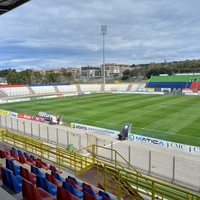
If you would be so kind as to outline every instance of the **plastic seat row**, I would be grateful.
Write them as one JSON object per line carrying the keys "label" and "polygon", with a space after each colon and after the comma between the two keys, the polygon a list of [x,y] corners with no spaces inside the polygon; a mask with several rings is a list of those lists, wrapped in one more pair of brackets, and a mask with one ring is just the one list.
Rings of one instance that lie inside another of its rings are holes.
{"label": "plastic seat row", "polygon": [[39,175],[37,175],[37,181],[36,186],[39,187],[43,188],[44,190],[53,195],[56,195],[58,186],[59,187],[61,187],[67,190],[73,195],[80,199],[82,199],[84,194],[84,192],[86,192],[90,194],[96,198],[98,200],[102,200],[102,197],[105,196],[109,199],[112,199],[109,194],[101,190],[98,191],[93,189],[92,186],[83,182],[81,186],[80,185],[80,181],[78,186],[74,181],[74,180],[78,181],[73,177],[69,176],[65,179],[58,174],[56,175],[60,177],[59,180],[55,178],[52,174],[55,174],[55,172],[51,172],[53,173],[51,174],[46,173],[41,176]]}
{"label": "plastic seat row", "polygon": [[[70,191],[71,193],[79,198],[82,198],[85,191],[93,196],[98,200],[98,199],[102,199],[103,195],[104,196],[108,199],[112,199],[109,194],[103,191],[104,190],[99,190],[99,191],[94,189],[91,185],[84,182],[82,183],[78,181],[77,181],[75,177],[69,176],[65,179],[58,174],[59,173],[51,172],[51,175],[55,177],[55,178],[61,182],[63,182],[63,188],[64,188]],[[49,174],[48,176],[50,176]]]}
{"label": "plastic seat row", "polygon": [[22,195],[25,200],[56,200],[56,198],[41,188],[37,188],[31,183],[23,179],[22,182]]}
{"label": "plastic seat row", "polygon": [[[101,200],[103,195],[101,194],[107,195],[107,198],[111,199],[108,194],[103,191],[99,190],[99,191],[95,190],[88,184],[77,181],[75,177],[69,176],[66,178],[61,177],[60,174],[54,171],[51,171],[51,174],[45,173],[41,171],[38,167],[31,165],[31,171],[21,166],[16,165],[13,160],[6,158],[6,173],[4,169],[4,172],[2,173],[6,174],[8,170],[12,173],[12,185],[12,186],[6,183],[8,183],[3,175],[4,179],[3,183],[11,189],[13,190],[17,193],[21,191],[22,189],[22,180],[23,178],[33,184],[44,189],[44,190],[54,196],[57,194],[57,187],[61,187],[67,190],[73,195],[80,199],[82,199],[84,194],[84,192],[86,192],[90,194],[96,198],[97,200]],[[19,158],[21,153],[18,154]]]}
{"label": "plastic seat row", "polygon": [[[23,180],[22,181],[22,195],[25,200],[61,200],[80,200],[80,199],[73,195],[68,191],[61,187],[58,187],[57,190],[56,197],[50,194],[41,188],[39,187],[36,188],[34,185],[27,181]],[[93,196],[85,192],[83,196],[83,200],[96,200]]]}
{"label": "plastic seat row", "polygon": [[[77,185],[79,188],[79,190],[74,188],[75,182],[72,180],[68,182],[71,182],[69,183],[64,181],[65,182],[58,181],[55,177],[50,174],[47,173],[45,174],[38,169],[37,167],[31,166],[31,169],[37,169],[37,175],[33,173],[32,173],[27,169],[21,166],[20,167],[20,175],[22,176],[17,175],[18,171],[17,173],[9,169],[2,167],[2,176],[3,184],[5,185],[16,193],[18,193],[24,190],[23,195],[25,199],[30,199],[30,197],[26,197],[31,194],[33,193],[28,192],[29,194],[26,193],[27,189],[22,188],[22,181],[23,183],[25,179],[27,183],[34,185],[32,186],[28,186],[33,188],[33,187],[36,183],[37,188],[41,188],[39,189],[34,189],[34,193],[33,197],[35,195],[34,199],[45,199],[47,195],[49,197],[47,193],[53,196],[49,199],[55,199],[54,196],[58,195],[58,189],[58,188],[62,188],[66,190],[71,194],[67,196],[71,196],[70,199],[87,199],[87,195],[88,196],[92,195],[95,199],[100,200],[102,200],[105,195],[107,199],[111,199],[108,194],[101,190],[94,192],[94,191],[91,186],[84,183],[83,182],[82,187]],[[13,164],[13,161],[6,159],[7,163],[8,167],[9,166],[9,162]],[[38,175],[38,171],[39,172],[44,175],[42,176]],[[45,197],[43,198],[39,198],[39,196]],[[68,178],[66,178],[66,180],[71,180]],[[74,179],[76,178],[72,177],[70,178]],[[88,193],[84,196],[84,193]],[[73,185],[69,184],[74,183]],[[61,193],[65,193],[67,192],[63,192]],[[53,183],[51,182],[56,181]]]}
{"label": "plastic seat row", "polygon": [[0,158],[4,159],[5,158],[12,160],[17,160],[15,158],[11,156],[9,151],[1,149],[0,150]]}
{"label": "plastic seat row", "polygon": [[12,147],[11,151],[10,149],[10,155],[16,160],[22,164],[29,164],[27,165],[31,166],[33,165],[39,167],[37,168],[42,168],[46,170],[51,170],[61,174],[62,172],[62,171],[57,169],[56,167],[52,165],[48,165],[47,163],[43,161],[39,158],[36,158],[32,155],[29,156],[26,152],[22,152],[21,150],[15,148],[15,147]]}

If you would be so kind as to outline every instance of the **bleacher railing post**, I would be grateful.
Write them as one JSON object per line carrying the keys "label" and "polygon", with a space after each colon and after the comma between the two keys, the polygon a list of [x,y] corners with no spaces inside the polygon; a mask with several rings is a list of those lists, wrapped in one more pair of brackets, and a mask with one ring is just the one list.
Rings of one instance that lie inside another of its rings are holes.
{"label": "bleacher railing post", "polygon": [[56,128],[56,144],[58,144],[58,128]]}
{"label": "bleacher railing post", "polygon": [[176,181],[175,180],[175,160],[176,162],[175,157],[174,155],[173,160],[173,164],[172,168],[173,166],[172,171],[172,182]]}
{"label": "bleacher railing post", "polygon": [[149,167],[148,174],[151,174],[151,166],[152,158],[152,154],[150,150],[149,152]]}
{"label": "bleacher railing post", "polygon": [[39,136],[39,140],[41,138],[40,133],[41,133],[40,128],[40,124],[38,124],[38,128]]}

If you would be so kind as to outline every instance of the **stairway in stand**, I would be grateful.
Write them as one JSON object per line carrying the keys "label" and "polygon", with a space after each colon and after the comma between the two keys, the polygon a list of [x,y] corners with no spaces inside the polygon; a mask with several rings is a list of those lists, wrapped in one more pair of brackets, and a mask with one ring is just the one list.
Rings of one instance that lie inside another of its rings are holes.
{"label": "stairway in stand", "polygon": [[56,93],[59,93],[60,92],[57,86],[54,86],[54,89]]}
{"label": "stairway in stand", "polygon": [[77,91],[78,93],[82,91],[81,90],[80,85],[76,85]]}
{"label": "stairway in stand", "polygon": [[27,86],[28,90],[29,90],[30,94],[35,94],[35,91],[31,88],[33,87]]}
{"label": "stairway in stand", "polygon": [[129,84],[126,91],[130,91],[132,87],[132,84]]}
{"label": "stairway in stand", "polygon": [[[103,178],[104,176],[104,172],[102,169],[98,169],[98,171],[101,175],[101,181],[100,179],[98,184],[97,181],[97,168],[93,166],[93,167],[79,175],[77,178],[78,178],[84,182],[88,183],[95,186],[99,189],[104,190],[104,182]],[[134,196],[138,198],[143,199],[138,192],[129,185],[126,181],[122,180],[120,180],[120,182],[122,189],[128,191],[129,194],[132,195],[132,197],[127,196],[123,195],[122,198],[124,200],[133,200],[133,195]],[[106,182],[110,184],[112,187],[117,188],[118,186],[118,182],[117,177],[109,176],[111,177],[107,177]],[[118,195],[113,191],[113,190],[109,188],[107,191],[107,192],[116,196]]]}

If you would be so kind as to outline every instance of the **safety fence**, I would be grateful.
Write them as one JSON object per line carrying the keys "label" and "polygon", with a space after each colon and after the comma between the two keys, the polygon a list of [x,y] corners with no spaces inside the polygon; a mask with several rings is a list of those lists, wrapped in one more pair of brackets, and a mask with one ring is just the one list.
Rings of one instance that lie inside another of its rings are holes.
{"label": "safety fence", "polygon": [[[152,200],[158,197],[161,199],[169,199],[178,200],[182,199],[193,200],[199,200],[200,196],[191,192],[154,179],[148,176],[143,175],[139,172],[132,166],[115,150],[106,147],[94,145],[84,148],[89,154],[91,156],[86,156],[82,155],[82,150],[75,152],[71,152],[61,147],[54,146],[49,144],[45,144],[42,142],[27,136],[9,131],[3,128],[0,132],[0,137],[2,142],[36,156],[54,163],[58,165],[59,169],[67,169],[75,172],[76,175],[80,174],[86,170],[91,168],[92,166],[96,166],[97,170],[97,181],[98,185],[102,184],[102,179],[105,190],[111,189],[115,191],[116,196],[120,199],[124,195],[128,196],[135,199],[141,199],[140,194],[150,197]],[[108,153],[113,155],[113,159],[107,159],[106,157],[98,155],[99,149],[104,149]],[[123,166],[129,166],[129,170]],[[99,171],[103,171],[103,176]]]}
{"label": "safety fence", "polygon": [[[32,121],[25,121],[22,119],[16,118],[9,116],[0,115],[0,126],[12,131],[34,138],[38,139],[38,141],[43,141],[43,144],[50,144],[68,149],[71,151],[82,150],[82,154],[86,155],[88,152],[83,148],[92,144],[108,147],[113,150],[115,150],[125,158],[131,165],[136,167],[140,171],[144,174],[149,175],[153,177],[165,180],[172,183],[192,190],[196,192],[200,192],[200,160],[198,156],[196,156],[197,160],[188,159],[181,157],[171,155],[167,154],[160,149],[162,151],[156,151],[150,150],[146,148],[135,146],[133,141],[132,143],[133,145],[128,145],[114,138],[112,141],[96,137],[95,135],[89,134],[80,134],[77,130],[73,129],[67,130],[62,126],[50,126],[45,123],[40,123]],[[104,148],[99,148],[96,154],[99,156],[104,155],[107,159],[112,160],[114,155],[112,151],[105,152]]]}

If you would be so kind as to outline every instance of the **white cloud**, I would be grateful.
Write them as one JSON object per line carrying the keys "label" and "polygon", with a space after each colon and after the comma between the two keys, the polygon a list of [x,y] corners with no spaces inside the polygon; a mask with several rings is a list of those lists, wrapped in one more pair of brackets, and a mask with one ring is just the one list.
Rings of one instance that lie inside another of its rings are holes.
{"label": "white cloud", "polygon": [[111,1],[103,0],[99,1],[91,0],[86,1],[84,0],[75,1],[63,0],[56,1],[52,0],[31,0],[31,1],[5,14],[0,16],[0,26],[3,27],[0,33],[0,68],[10,67],[17,68],[29,67],[32,68],[61,67],[71,67],[90,64],[99,66],[102,62],[102,37],[100,31],[101,25],[107,25],[107,35],[105,36],[106,58],[106,62],[111,62],[133,64],[153,62],[157,62],[192,59],[199,59],[199,42],[200,28],[199,19],[200,15],[199,11],[200,1],[196,0],[191,1],[185,0],[167,0],[163,1],[155,0],[119,0]]}

